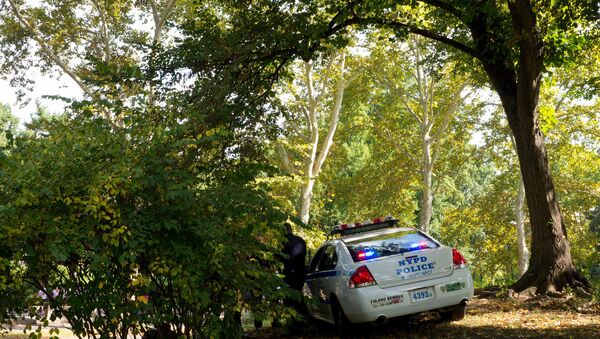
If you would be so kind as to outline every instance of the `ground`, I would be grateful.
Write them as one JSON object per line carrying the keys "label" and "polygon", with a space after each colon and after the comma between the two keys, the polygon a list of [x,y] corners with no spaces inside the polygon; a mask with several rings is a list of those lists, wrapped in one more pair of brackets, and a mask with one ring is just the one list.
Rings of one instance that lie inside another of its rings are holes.
{"label": "ground", "polygon": [[[443,323],[435,313],[428,313],[408,318],[396,319],[383,326],[362,325],[352,329],[353,337],[388,338],[507,338],[600,338],[600,304],[596,298],[578,297],[573,293],[566,293],[558,298],[538,297],[526,294],[510,295],[504,290],[494,288],[476,291],[476,296],[469,304],[467,315],[463,320],[451,323]],[[317,322],[310,322],[302,326],[296,334],[292,335],[280,328],[267,327],[257,331],[249,329],[245,337],[256,338],[335,338],[339,336],[332,326]],[[55,327],[60,329],[60,339],[76,338],[59,323]],[[27,339],[20,328],[5,336],[11,339]],[[43,338],[49,338],[48,329],[45,328]],[[252,319],[247,319],[247,328],[251,328]]]}
{"label": "ground", "polygon": [[[600,304],[592,299],[586,298],[579,298],[572,294],[567,293],[561,297],[556,298],[524,296],[522,295],[509,297],[506,292],[498,289],[477,290],[476,296],[469,304],[467,315],[463,320],[451,323],[442,323],[436,313],[428,313],[405,319],[398,319],[381,326],[363,325],[352,330],[354,337],[404,338],[600,338]],[[305,338],[333,338],[338,336],[333,327],[324,324],[310,322],[294,335],[290,335],[282,329],[265,328],[258,331],[248,331],[246,336],[254,338],[277,338],[282,337]]]}

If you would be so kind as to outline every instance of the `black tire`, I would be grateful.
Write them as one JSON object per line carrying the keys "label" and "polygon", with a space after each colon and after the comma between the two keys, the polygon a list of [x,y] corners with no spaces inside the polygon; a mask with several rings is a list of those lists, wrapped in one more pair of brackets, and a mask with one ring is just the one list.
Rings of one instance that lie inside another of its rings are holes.
{"label": "black tire", "polygon": [[466,313],[466,303],[462,303],[454,306],[448,310],[442,311],[439,312],[440,316],[443,321],[459,321],[463,319],[465,317]]}
{"label": "black tire", "polygon": [[336,298],[332,296],[331,301],[331,309],[335,325],[337,331],[340,336],[344,336],[351,332],[351,325],[352,325],[346,316],[340,304]]}

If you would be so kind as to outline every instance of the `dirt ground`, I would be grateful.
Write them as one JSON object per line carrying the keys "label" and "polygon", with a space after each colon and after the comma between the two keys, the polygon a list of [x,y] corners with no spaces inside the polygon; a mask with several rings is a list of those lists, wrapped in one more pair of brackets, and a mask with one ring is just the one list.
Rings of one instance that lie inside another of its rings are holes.
{"label": "dirt ground", "polygon": [[[509,297],[506,293],[496,289],[477,290],[476,296],[469,304],[467,315],[463,320],[451,323],[443,323],[435,313],[427,313],[407,318],[395,319],[382,326],[364,325],[352,328],[350,337],[363,338],[513,338],[600,338],[600,305],[596,300],[577,298],[570,294],[557,298],[522,296]],[[258,331],[249,331],[245,336],[253,338],[334,338],[339,336],[332,326],[317,322],[309,322],[293,334],[281,329],[264,328]]]}
{"label": "dirt ground", "polygon": [[[528,295],[518,295],[509,297],[505,290],[493,289],[477,290],[475,298],[469,303],[467,315],[463,320],[451,323],[442,322],[436,313],[427,313],[416,316],[389,320],[387,324],[379,326],[369,325],[354,326],[349,333],[352,338],[517,338],[600,338],[600,303],[595,299],[575,297],[572,293],[557,298],[539,297]],[[267,327],[259,330],[247,330],[245,337],[252,338],[336,338],[340,337],[332,326],[316,321],[312,321],[302,325],[294,334],[283,329]],[[23,333],[22,328],[15,328],[12,332],[0,338],[21,339],[28,338]],[[66,329],[61,327],[59,337],[63,339],[76,338]],[[43,338],[49,338],[48,328],[43,331]]]}

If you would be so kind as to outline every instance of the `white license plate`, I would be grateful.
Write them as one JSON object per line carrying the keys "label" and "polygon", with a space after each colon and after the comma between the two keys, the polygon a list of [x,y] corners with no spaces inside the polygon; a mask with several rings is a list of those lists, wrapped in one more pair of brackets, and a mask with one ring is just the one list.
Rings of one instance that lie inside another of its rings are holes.
{"label": "white license plate", "polygon": [[433,287],[426,287],[428,288],[424,288],[410,291],[410,296],[411,300],[413,303],[420,302],[427,300],[435,299]]}

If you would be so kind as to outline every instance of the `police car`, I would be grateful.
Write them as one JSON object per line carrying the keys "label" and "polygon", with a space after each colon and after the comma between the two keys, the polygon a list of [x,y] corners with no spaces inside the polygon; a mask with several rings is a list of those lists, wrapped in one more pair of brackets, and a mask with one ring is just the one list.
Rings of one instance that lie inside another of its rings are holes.
{"label": "police car", "polygon": [[342,237],[330,240],[321,245],[310,262],[303,292],[312,301],[307,304],[308,310],[312,317],[337,325],[341,329],[352,323],[374,322],[380,324],[385,323],[390,318],[433,310],[438,311],[442,318],[448,320],[461,320],[465,315],[467,301],[473,297],[474,289],[471,273],[463,256],[455,249],[443,245],[428,235],[414,228],[404,227],[397,227],[397,220],[387,217],[362,223],[338,225],[334,227],[332,234],[338,234]]}

